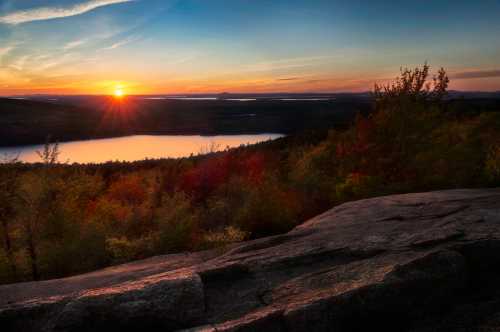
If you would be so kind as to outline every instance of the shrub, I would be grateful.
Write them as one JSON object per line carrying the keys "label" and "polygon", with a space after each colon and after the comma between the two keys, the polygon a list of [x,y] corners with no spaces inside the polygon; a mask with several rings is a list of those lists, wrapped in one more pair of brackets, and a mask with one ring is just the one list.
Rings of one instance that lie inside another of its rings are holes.
{"label": "shrub", "polygon": [[335,186],[336,202],[344,202],[354,198],[364,198],[375,195],[379,191],[383,190],[380,184],[380,180],[373,176],[365,175],[358,173],[350,173],[346,178],[344,182],[339,183]]}
{"label": "shrub", "polygon": [[136,259],[141,258],[146,256],[152,252],[151,248],[152,238],[148,237],[131,240],[125,237],[121,237],[117,238],[110,238],[106,239],[106,251],[110,257],[113,263],[121,263]]}
{"label": "shrub", "polygon": [[245,240],[249,234],[234,226],[228,226],[220,231],[210,231],[203,236],[203,241],[201,247],[206,249],[213,248],[225,248],[227,245]]}
{"label": "shrub", "polygon": [[500,145],[496,145],[496,146],[491,147],[489,151],[487,156],[485,169],[488,179],[493,182],[494,185],[495,183],[500,186]]}
{"label": "shrub", "polygon": [[268,174],[266,180],[258,187],[249,187],[244,199],[243,204],[234,210],[235,222],[241,229],[249,233],[252,238],[276,234],[288,231],[294,227],[297,223],[297,216],[298,204],[296,195],[292,192],[282,187],[275,177]]}
{"label": "shrub", "polygon": [[114,262],[122,262],[130,260],[136,257],[136,249],[132,242],[130,242],[126,237],[121,237],[119,238],[112,238],[106,239],[106,250],[109,254]]}
{"label": "shrub", "polygon": [[117,201],[123,204],[130,205],[138,205],[142,203],[146,198],[146,191],[140,177],[136,175],[130,175],[122,177],[118,180],[112,184],[108,190],[108,194],[109,198]]}
{"label": "shrub", "polygon": [[155,213],[155,220],[158,229],[157,244],[156,246],[160,253],[167,253],[175,251],[183,251],[192,249],[196,247],[197,233],[199,232],[198,225],[199,219],[197,213],[192,207],[191,202],[187,196],[181,192],[177,192],[172,195],[164,197],[162,206]]}

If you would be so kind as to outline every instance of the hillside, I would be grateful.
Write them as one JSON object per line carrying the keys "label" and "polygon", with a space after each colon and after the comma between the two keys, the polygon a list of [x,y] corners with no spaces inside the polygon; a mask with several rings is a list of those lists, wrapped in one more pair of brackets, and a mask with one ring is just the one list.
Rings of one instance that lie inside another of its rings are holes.
{"label": "hillside", "polygon": [[343,204],[308,221],[286,234],[246,242],[217,251],[162,256],[65,279],[0,286],[0,324],[4,331],[75,331],[108,330],[134,331],[138,329],[169,331],[188,329],[195,331],[356,331],[367,329],[393,331],[492,331],[499,328],[500,298],[497,282],[499,276],[500,250],[500,189],[443,191],[382,197]]}

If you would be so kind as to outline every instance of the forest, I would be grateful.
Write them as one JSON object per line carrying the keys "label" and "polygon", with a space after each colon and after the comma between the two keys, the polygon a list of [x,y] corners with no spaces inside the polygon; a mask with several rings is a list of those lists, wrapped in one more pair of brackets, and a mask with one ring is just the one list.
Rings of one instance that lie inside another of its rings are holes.
{"label": "forest", "polygon": [[6,157],[0,168],[0,283],[5,283],[63,277],[155,255],[208,249],[226,250],[232,243],[286,232],[307,219],[343,202],[389,194],[456,188],[492,187],[500,186],[500,110],[484,112],[467,112],[447,98],[449,79],[443,68],[432,78],[428,65],[412,69],[403,69],[397,79],[387,85],[375,87],[373,91],[373,110],[365,114],[359,114],[349,127],[296,133],[275,141],[180,159],[148,160],[131,163],[113,163],[90,165],[63,164],[58,162],[58,145],[49,143],[39,152],[40,164],[22,164],[13,157]]}
{"label": "forest", "polygon": [[346,126],[357,112],[366,113],[370,110],[370,100],[362,95],[352,94],[337,94],[330,99],[325,96],[304,96],[311,99],[300,99],[302,95],[292,95],[290,101],[277,99],[278,95],[266,96],[250,96],[256,99],[249,101],[241,101],[233,99],[224,99],[220,96],[209,100],[179,100],[162,97],[129,96],[119,99],[112,96],[56,96],[50,97],[31,96],[26,99],[0,98],[0,108],[2,112],[0,119],[0,147],[36,144],[43,144],[49,135],[59,142],[136,135],[222,135],[272,133],[293,134],[311,128],[324,130],[330,127]]}

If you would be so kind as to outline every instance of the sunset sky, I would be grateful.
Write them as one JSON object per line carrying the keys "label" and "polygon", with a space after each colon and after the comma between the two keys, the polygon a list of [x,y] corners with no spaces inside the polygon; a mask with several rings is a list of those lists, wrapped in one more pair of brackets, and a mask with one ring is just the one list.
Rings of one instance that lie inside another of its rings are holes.
{"label": "sunset sky", "polygon": [[229,92],[316,92],[361,91],[370,89],[374,82],[394,78],[401,66],[415,66],[426,61],[434,68],[444,66],[452,78],[452,90],[500,90],[500,1],[496,0],[432,0],[411,1],[353,0],[65,0],[0,0],[0,95],[45,93],[54,94],[109,94],[119,87],[130,94]]}

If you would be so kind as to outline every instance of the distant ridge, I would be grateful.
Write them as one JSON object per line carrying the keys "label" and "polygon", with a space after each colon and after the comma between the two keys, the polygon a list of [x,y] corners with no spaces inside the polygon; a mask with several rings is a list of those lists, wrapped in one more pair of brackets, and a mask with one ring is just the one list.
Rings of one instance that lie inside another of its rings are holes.
{"label": "distant ridge", "polygon": [[318,130],[347,125],[354,117],[357,112],[368,113],[372,104],[368,100],[361,98],[318,98],[313,102],[305,100],[286,102],[271,98],[263,98],[250,103],[238,101],[238,95],[231,95],[231,100],[221,100],[216,97],[205,98],[209,95],[195,95],[201,100],[190,100],[195,98],[142,98],[138,96],[129,96],[120,101],[108,96],[36,96],[8,98],[0,98],[0,125],[3,129],[0,133],[0,146],[14,146],[34,144],[43,144],[48,136],[60,142],[66,141],[113,137],[129,135],[207,135],[275,133],[288,134],[310,129]]}

